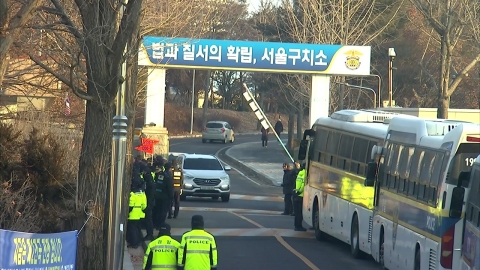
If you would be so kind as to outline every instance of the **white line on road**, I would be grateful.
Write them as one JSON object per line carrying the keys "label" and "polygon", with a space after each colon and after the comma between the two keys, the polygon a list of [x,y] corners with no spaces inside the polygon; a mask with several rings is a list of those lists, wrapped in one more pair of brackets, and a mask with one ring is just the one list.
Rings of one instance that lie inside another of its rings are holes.
{"label": "white line on road", "polygon": [[180,207],[180,210],[186,211],[207,212],[233,212],[246,213],[267,214],[277,214],[277,215],[281,213],[281,211],[261,210],[250,209],[230,208],[221,208],[201,207]]}
{"label": "white line on road", "polygon": [[248,180],[257,185],[261,186],[261,184],[250,178],[240,171],[234,167],[230,165],[224,161],[222,160],[218,157],[218,153],[225,149],[226,149],[232,146],[228,146],[223,148],[222,148],[215,153],[215,156],[223,163],[228,165],[234,170],[244,177]]}

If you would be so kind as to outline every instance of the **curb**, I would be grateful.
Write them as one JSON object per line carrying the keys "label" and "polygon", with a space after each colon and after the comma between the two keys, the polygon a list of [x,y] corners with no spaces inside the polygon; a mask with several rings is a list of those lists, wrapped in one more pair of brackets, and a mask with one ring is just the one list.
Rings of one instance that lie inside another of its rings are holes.
{"label": "curb", "polygon": [[[174,135],[167,137],[170,139],[190,138],[199,138],[203,136],[200,134],[188,134],[186,135]],[[250,135],[261,135],[261,133],[259,132],[251,132],[249,133],[235,133],[235,136]]]}
{"label": "curb", "polygon": [[[257,144],[260,142],[247,142],[249,143],[244,143],[233,146],[227,149],[226,148],[225,155],[227,156],[231,159],[235,161],[239,167],[243,168],[240,170],[250,170],[254,172],[257,176],[260,175],[264,178],[263,180],[267,179],[270,180],[272,186],[280,187],[282,185],[277,183],[278,181],[265,174],[254,168],[250,168],[249,166],[244,165],[242,161],[236,158],[229,154],[229,153],[232,148],[239,147],[246,144]],[[283,143],[286,140],[282,140]]]}

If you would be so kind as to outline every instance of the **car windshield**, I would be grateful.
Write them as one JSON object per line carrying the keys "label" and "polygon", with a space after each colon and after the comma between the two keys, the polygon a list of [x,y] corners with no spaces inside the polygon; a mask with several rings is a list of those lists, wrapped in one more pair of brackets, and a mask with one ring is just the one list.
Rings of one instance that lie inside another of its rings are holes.
{"label": "car windshield", "polygon": [[223,170],[223,168],[219,162],[218,160],[214,159],[192,158],[188,158],[190,159],[185,159],[183,167],[183,169],[196,170]]}
{"label": "car windshield", "polygon": [[207,123],[206,127],[209,128],[222,128],[223,126],[223,124],[219,123]]}

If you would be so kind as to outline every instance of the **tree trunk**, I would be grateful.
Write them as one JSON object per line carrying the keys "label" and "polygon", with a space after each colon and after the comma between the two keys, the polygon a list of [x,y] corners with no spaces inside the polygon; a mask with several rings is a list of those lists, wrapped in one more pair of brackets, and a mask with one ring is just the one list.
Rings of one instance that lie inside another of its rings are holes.
{"label": "tree trunk", "polygon": [[297,121],[297,139],[301,140],[303,133],[303,127],[304,109],[303,102],[300,101],[299,108],[298,106]]}
{"label": "tree trunk", "polygon": [[[105,104],[89,101],[87,105],[86,119],[85,124],[81,155],[79,165],[79,176],[77,196],[78,200],[77,210],[79,226],[80,229],[87,217],[84,211],[93,215],[89,220],[78,238],[77,269],[105,270],[104,261],[106,244],[107,219],[108,213],[106,203],[107,181],[108,183],[111,158],[112,125],[114,112],[113,101]],[[89,89],[98,89],[99,94],[108,92],[97,85],[93,86],[89,86]],[[88,84],[93,84],[92,80]]]}
{"label": "tree trunk", "polygon": [[293,113],[289,113],[288,117],[288,143],[287,141],[288,148],[291,154],[293,153],[294,149],[293,145],[294,137],[294,130],[295,118],[295,114]]}
{"label": "tree trunk", "polygon": [[439,94],[438,92],[437,118],[446,119],[448,118],[448,112],[450,101],[449,95],[448,94],[450,82],[450,74],[451,54],[449,38],[449,34],[445,33],[441,38],[441,51],[440,74],[440,79],[441,81]]}

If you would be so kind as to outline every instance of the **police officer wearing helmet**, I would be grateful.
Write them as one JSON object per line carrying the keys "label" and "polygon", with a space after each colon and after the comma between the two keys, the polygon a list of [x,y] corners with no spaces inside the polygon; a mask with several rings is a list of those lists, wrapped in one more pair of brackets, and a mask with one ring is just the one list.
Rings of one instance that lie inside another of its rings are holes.
{"label": "police officer wearing helmet", "polygon": [[306,231],[306,230],[303,226],[303,211],[302,207],[303,203],[304,189],[306,173],[305,167],[306,165],[307,164],[303,163],[302,164],[296,178],[295,183],[295,188],[293,191],[293,195],[294,213],[295,217],[294,218],[294,223],[295,231]]}
{"label": "police officer wearing helmet", "polygon": [[145,253],[143,266],[143,270],[153,270],[157,269],[168,270],[177,270],[177,262],[178,250],[180,246],[180,243],[171,237],[170,229],[171,229],[170,225],[165,223],[165,224],[160,225],[158,238],[152,241],[148,246]]}
{"label": "police officer wearing helmet", "polygon": [[132,183],[130,195],[129,200],[129,210],[127,226],[127,232],[126,239],[130,247],[134,248],[138,248],[139,244],[142,239],[142,235],[140,225],[141,220],[145,217],[144,209],[145,210],[147,206],[147,201],[146,196],[142,189],[143,185],[139,175],[134,174],[132,177]]}
{"label": "police officer wearing helmet", "polygon": [[192,230],[183,234],[181,244],[178,253],[178,269],[183,270],[217,270],[218,257],[217,248],[214,236],[204,230],[204,223],[203,216],[199,215],[193,215],[191,221]]}
{"label": "police officer wearing helmet", "polygon": [[155,206],[154,210],[156,218],[155,219],[155,224],[157,227],[165,222],[168,213],[171,206],[171,202],[173,199],[173,184],[172,179],[170,173],[170,165],[171,164],[167,163],[162,167],[166,168],[163,170],[158,163],[155,169],[156,170],[155,175]]}

